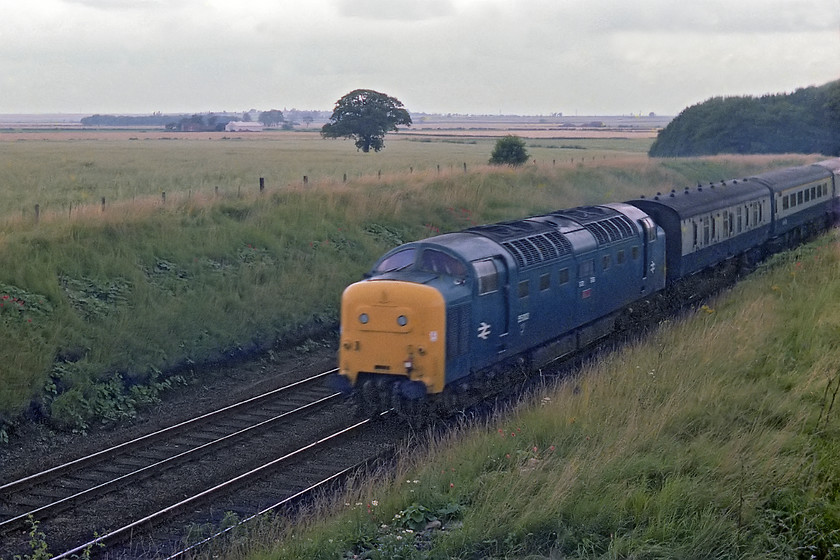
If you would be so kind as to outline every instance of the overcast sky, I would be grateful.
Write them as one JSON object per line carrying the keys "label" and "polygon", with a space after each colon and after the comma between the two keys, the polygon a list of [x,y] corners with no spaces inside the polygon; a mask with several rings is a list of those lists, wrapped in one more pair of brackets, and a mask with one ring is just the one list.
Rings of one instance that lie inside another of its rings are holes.
{"label": "overcast sky", "polygon": [[667,116],[714,96],[780,93],[840,79],[840,0],[30,0],[0,0],[0,113],[127,113],[233,111],[293,108],[331,110],[338,98],[355,88],[371,88],[399,98],[410,112],[491,114],[528,114],[605,115],[655,112]]}

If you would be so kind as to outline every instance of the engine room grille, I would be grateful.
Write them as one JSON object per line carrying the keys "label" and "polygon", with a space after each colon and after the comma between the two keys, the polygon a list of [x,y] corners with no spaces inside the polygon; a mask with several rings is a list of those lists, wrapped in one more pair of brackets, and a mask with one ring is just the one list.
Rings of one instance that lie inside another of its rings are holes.
{"label": "engine room grille", "polygon": [[447,310],[446,325],[446,335],[447,357],[454,357],[462,355],[468,351],[469,341],[469,305],[468,304],[451,307]]}
{"label": "engine room grille", "polygon": [[593,234],[600,245],[606,244],[635,236],[637,232],[632,223],[624,215],[618,215],[606,219],[583,224],[585,228]]}
{"label": "engine room grille", "polygon": [[526,268],[557,259],[571,252],[571,243],[560,232],[548,232],[523,238],[504,242],[502,244],[515,258],[520,268]]}

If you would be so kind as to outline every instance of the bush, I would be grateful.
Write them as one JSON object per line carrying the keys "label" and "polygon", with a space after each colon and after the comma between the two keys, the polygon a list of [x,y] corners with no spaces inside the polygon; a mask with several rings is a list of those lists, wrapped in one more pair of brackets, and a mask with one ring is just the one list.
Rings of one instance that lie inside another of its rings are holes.
{"label": "bush", "polygon": [[528,161],[529,155],[526,149],[524,140],[517,136],[513,135],[507,135],[496,142],[495,146],[490,158],[489,163],[495,165],[503,165],[518,166],[523,164]]}

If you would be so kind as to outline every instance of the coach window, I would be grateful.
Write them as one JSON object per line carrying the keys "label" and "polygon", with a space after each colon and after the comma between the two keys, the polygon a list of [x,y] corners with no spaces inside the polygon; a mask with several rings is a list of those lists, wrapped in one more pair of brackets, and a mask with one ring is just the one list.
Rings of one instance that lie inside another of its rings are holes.
{"label": "coach window", "polygon": [[704,246],[709,244],[710,238],[710,217],[703,217],[703,242]]}
{"label": "coach window", "polygon": [[559,271],[559,284],[562,285],[567,284],[569,281],[569,270],[568,268],[564,268]]}
{"label": "coach window", "polygon": [[741,233],[743,230],[743,226],[742,209],[741,205],[736,208],[737,233]]}
{"label": "coach window", "polygon": [[498,272],[495,263],[491,260],[481,260],[472,263],[478,279],[478,283],[479,295],[490,293],[498,290]]}
{"label": "coach window", "polygon": [[816,198],[816,187],[811,187],[811,198],[812,200]]}
{"label": "coach window", "polygon": [[810,190],[806,188],[804,192],[804,202],[809,202],[811,198],[811,192]]}
{"label": "coach window", "polygon": [[692,221],[693,231],[693,246],[697,248],[698,242],[698,225],[696,221]]}
{"label": "coach window", "polygon": [[518,285],[518,294],[520,298],[526,298],[529,294],[529,280],[521,280]]}
{"label": "coach window", "polygon": [[785,210],[789,209],[789,195],[788,197],[787,195],[783,197],[782,202],[782,209]]}
{"label": "coach window", "polygon": [[797,194],[797,204],[803,204],[804,197],[804,193],[801,191],[800,190]]}

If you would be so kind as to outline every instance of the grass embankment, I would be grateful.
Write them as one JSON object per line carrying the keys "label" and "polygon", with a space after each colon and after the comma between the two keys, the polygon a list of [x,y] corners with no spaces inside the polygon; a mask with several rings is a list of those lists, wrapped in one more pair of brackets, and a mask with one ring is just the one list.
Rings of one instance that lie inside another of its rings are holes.
{"label": "grass embankment", "polygon": [[[738,286],[685,317],[668,323],[639,343],[605,357],[536,402],[477,428],[464,429],[429,446],[407,448],[397,474],[385,481],[361,483],[335,504],[317,507],[303,524],[264,526],[215,557],[259,559],[280,558],[835,558],[840,557],[840,403],[835,402],[840,380],[840,234],[835,231],[815,243],[775,258]],[[424,529],[437,519],[444,529]]]}
{"label": "grass embankment", "polygon": [[[632,154],[585,164],[529,165],[520,170],[477,168],[466,173],[458,169],[437,171],[434,163],[443,152],[439,145],[405,141],[389,147],[410,145],[425,158],[411,173],[372,173],[346,183],[334,179],[277,187],[267,172],[267,189],[260,195],[255,187],[245,191],[232,188],[247,177],[240,160],[249,157],[252,168],[270,164],[265,147],[254,143],[255,154],[230,147],[226,143],[162,141],[150,144],[125,142],[114,145],[88,142],[13,144],[5,152],[30,148],[43,159],[29,165],[86,186],[80,192],[95,203],[68,211],[44,211],[39,222],[12,212],[0,221],[0,373],[0,440],[4,437],[4,424],[28,410],[31,416],[44,415],[58,425],[82,429],[95,419],[113,420],[133,416],[137,406],[155,399],[159,391],[178,380],[166,376],[172,369],[267,349],[280,338],[293,336],[302,324],[334,322],[342,290],[386,250],[398,243],[473,225],[587,203],[618,200],[694,182],[742,175],[769,167],[770,157],[659,163]],[[97,201],[101,193],[115,188],[115,177],[97,170],[112,164],[102,153],[125,162],[123,180],[149,188],[163,171],[180,188],[163,202],[158,195],[133,196],[116,188],[104,211]],[[209,188],[201,168],[224,169],[222,150],[231,150],[229,165],[237,170],[218,192],[187,188],[197,183]],[[56,183],[39,191],[44,209],[62,207],[70,189]],[[14,177],[27,177],[25,149],[20,163],[5,160]],[[154,155],[167,148],[174,154],[158,167]],[[398,149],[393,164],[409,162],[407,151]],[[22,188],[7,178],[2,192]],[[458,147],[475,151],[469,143]]]}

